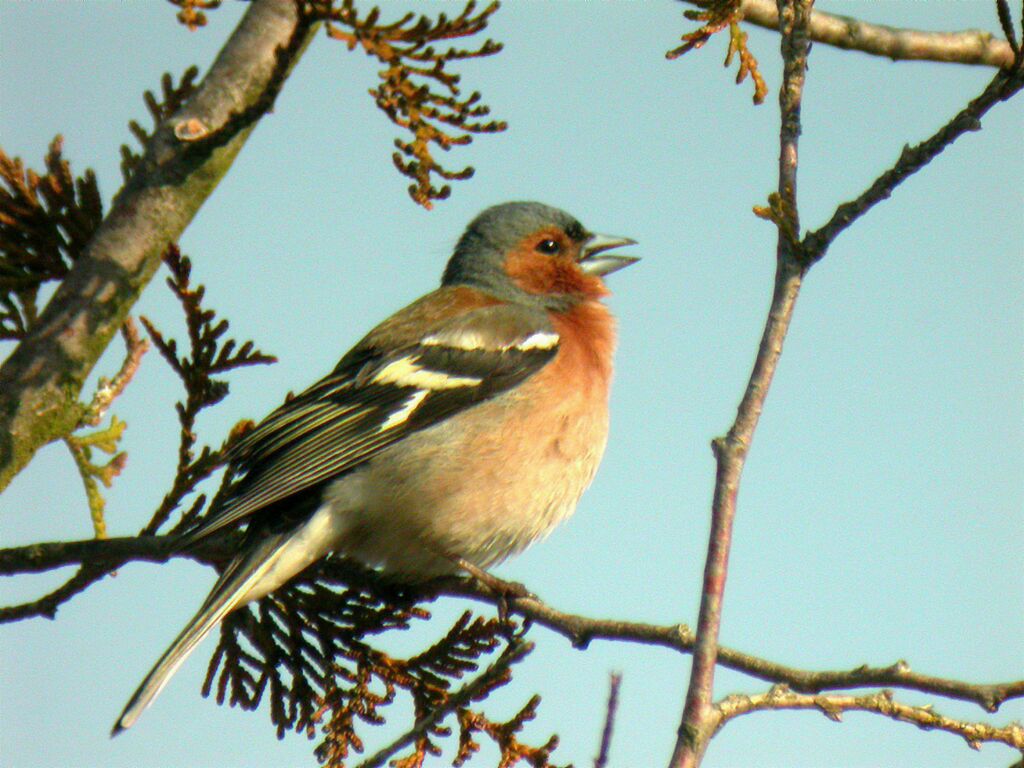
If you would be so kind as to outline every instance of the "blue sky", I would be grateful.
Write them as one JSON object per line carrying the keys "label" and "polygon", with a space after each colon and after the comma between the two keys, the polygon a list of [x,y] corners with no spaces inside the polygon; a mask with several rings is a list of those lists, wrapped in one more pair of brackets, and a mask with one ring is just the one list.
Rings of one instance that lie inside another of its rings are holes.
{"label": "blue sky", "polygon": [[[760,108],[721,66],[724,39],[672,63],[662,56],[692,26],[676,2],[507,3],[487,32],[507,47],[498,57],[461,65],[466,89],[478,89],[510,130],[451,153],[451,166],[473,163],[478,173],[429,214],[411,204],[389,158],[395,131],[367,97],[379,65],[322,37],[315,42],[234,166],[181,240],[212,306],[281,363],[235,374],[230,398],[200,422],[200,436],[215,442],[241,417],[258,417],[326,371],[371,325],[435,285],[454,240],[477,210],[505,199],[535,199],[568,209],[593,230],[634,237],[643,263],[610,279],[620,330],[611,440],[601,471],[574,518],[539,545],[498,569],[564,611],[668,624],[695,621],[714,470],[708,442],[728,427],[749,372],[771,290],[775,230],[750,214],[776,185],[778,36],[752,28],[749,39],[773,93]],[[841,237],[808,278],[743,479],[722,633],[724,644],[808,669],[907,661],[918,671],[982,682],[1020,678],[1024,672],[1024,421],[1024,340],[1023,101],[994,108],[978,132],[967,136]],[[62,608],[56,621],[34,620],[0,628],[0,738],[5,766],[270,766],[314,764],[311,745],[298,735],[277,742],[265,712],[243,714],[199,697],[211,643],[199,650],[134,729],[114,742],[106,734],[129,693],[205,596],[214,574],[192,562],[130,565]],[[208,65],[244,8],[227,3],[201,32],[188,33],[166,3],[8,3],[0,4],[0,146],[37,168],[52,136],[63,132],[74,169],[95,168],[106,201],[120,185],[118,146],[130,140],[126,122],[147,117],[140,96],[166,72]],[[890,61],[815,45],[806,88],[799,187],[803,226],[814,228],[894,161],[903,145],[927,137],[988,83],[988,69]],[[630,767],[666,764],[682,706],[690,658],[625,644],[596,643],[583,653],[549,632],[534,631],[538,649],[488,708],[506,717],[537,691],[545,698],[527,733],[538,743],[558,732],[556,762],[588,765],[596,751],[610,670],[625,674],[611,764]],[[1012,751],[991,745],[974,754],[958,738],[859,714],[838,725],[813,713],[742,717],[713,741],[706,766],[1006,766]],[[177,382],[154,352],[114,411],[127,422],[128,467],[107,496],[110,533],[128,535],[142,526],[170,483],[175,458]],[[46,448],[0,499],[2,546],[90,535],[84,499],[69,457],[56,445]],[[830,2],[819,7],[893,25],[998,31],[992,3]],[[181,334],[180,311],[158,278],[137,305],[159,328]],[[3,604],[33,598],[66,574],[0,581]],[[959,718],[1024,719],[1021,703],[988,717],[975,707],[935,700],[937,710]],[[720,671],[717,693],[764,691],[764,683]],[[424,636],[435,636],[464,606],[448,599]],[[118,366],[119,348],[97,370],[108,375]],[[395,734],[383,731],[368,738],[371,748]],[[474,765],[494,763],[487,750]]]}

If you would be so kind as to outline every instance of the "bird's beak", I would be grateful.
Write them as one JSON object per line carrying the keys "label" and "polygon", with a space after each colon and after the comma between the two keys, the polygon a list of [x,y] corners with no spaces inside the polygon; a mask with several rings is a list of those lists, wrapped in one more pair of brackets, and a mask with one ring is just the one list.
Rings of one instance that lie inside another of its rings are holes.
{"label": "bird's beak", "polygon": [[581,255],[578,263],[583,272],[590,275],[603,276],[628,266],[638,261],[639,257],[629,256],[607,253],[610,249],[637,244],[632,238],[593,234],[585,241],[581,249]]}

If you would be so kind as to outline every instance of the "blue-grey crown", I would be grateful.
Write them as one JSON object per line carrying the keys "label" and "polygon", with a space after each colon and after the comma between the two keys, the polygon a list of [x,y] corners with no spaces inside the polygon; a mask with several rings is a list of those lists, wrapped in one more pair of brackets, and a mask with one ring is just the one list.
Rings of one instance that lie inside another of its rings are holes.
{"label": "blue-grey crown", "polygon": [[587,233],[578,220],[564,211],[538,202],[509,202],[487,208],[470,223],[459,240],[442,278],[442,285],[469,284],[497,290],[504,277],[503,262],[508,252],[529,234],[543,228],[553,226],[560,228],[574,239],[583,240]]}

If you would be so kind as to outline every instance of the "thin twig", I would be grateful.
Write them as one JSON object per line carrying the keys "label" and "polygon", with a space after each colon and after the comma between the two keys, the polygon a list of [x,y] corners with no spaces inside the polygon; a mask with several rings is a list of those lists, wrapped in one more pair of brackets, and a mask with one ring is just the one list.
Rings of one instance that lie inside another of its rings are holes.
{"label": "thin twig", "polygon": [[606,709],[606,715],[598,754],[594,762],[594,768],[605,768],[608,763],[615,719],[617,714],[619,690],[621,685],[622,677],[621,673],[614,672],[610,674],[609,689],[609,696]]}
{"label": "thin twig", "polygon": [[4,549],[0,549],[0,575],[5,576],[27,573],[40,573],[66,566],[79,564],[100,565],[122,564],[129,561],[165,562],[173,556],[188,557],[205,564],[219,563],[230,557],[230,546],[222,539],[195,547],[187,551],[176,551],[177,537],[170,536],[142,536],[138,537],[117,537],[100,540],[91,539],[62,542],[46,542]]}
{"label": "thin twig", "polygon": [[[808,33],[814,42],[896,60],[917,60],[1007,68],[1014,62],[1014,51],[1009,43],[981,30],[969,30],[954,32],[934,32],[872,24],[855,18],[815,11],[811,15]],[[761,27],[775,31],[779,30],[779,15],[775,0],[743,0],[741,10],[744,20]],[[691,4],[705,9],[713,0],[684,0]]]}
{"label": "thin twig", "polygon": [[888,198],[896,187],[927,164],[965,133],[980,130],[980,120],[994,105],[1011,97],[1024,88],[1024,58],[1012,70],[999,72],[978,97],[973,100],[950,121],[928,139],[913,147],[905,146],[896,164],[882,174],[857,199],[840,204],[829,221],[819,229],[806,235],[803,242],[803,254],[808,266],[821,259],[837,236],[879,202]]}
{"label": "thin twig", "polygon": [[83,565],[69,580],[53,591],[34,601],[0,608],[0,623],[7,623],[37,616],[54,619],[59,606],[107,575],[113,569],[98,568]]}
{"label": "thin twig", "polygon": [[1021,48],[1020,44],[1016,38],[1013,22],[1009,7],[1007,0],[996,0],[997,12],[1001,27],[1007,40],[1013,51],[1015,59],[1020,56]]}
{"label": "thin twig", "polygon": [[843,713],[850,711],[868,712],[882,715],[895,721],[913,724],[924,730],[940,730],[962,737],[970,748],[978,750],[984,742],[1001,743],[1024,752],[1024,728],[1018,722],[999,727],[984,723],[961,721],[946,717],[938,713],[930,706],[912,706],[895,700],[891,691],[886,690],[863,696],[835,695],[807,695],[793,692],[784,686],[776,686],[767,693],[753,696],[739,695],[728,696],[716,705],[716,732],[734,718],[757,711],[802,710],[817,710],[834,722],[841,722]]}
{"label": "thin twig", "polygon": [[140,366],[142,358],[150,347],[148,339],[141,338],[133,318],[129,315],[120,329],[126,347],[125,358],[119,371],[111,381],[101,380],[93,399],[79,423],[79,427],[90,426],[98,426],[110,406],[129,384]]}

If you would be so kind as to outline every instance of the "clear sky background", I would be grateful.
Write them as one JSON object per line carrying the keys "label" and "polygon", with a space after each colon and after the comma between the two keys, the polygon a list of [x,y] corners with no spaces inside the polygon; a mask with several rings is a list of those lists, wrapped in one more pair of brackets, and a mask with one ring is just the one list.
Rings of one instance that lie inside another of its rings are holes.
{"label": "clear sky background", "polygon": [[[722,66],[724,38],[673,63],[663,56],[693,26],[676,2],[508,2],[487,32],[507,47],[498,57],[459,65],[467,89],[479,89],[509,130],[450,153],[449,165],[475,164],[478,173],[431,213],[412,205],[389,158],[397,131],[371,104],[377,62],[318,37],[230,172],[181,240],[212,306],[281,363],[235,373],[230,398],[200,422],[201,437],[215,443],[241,417],[259,417],[321,375],[373,324],[435,285],[452,245],[469,219],[485,206],[511,199],[535,199],[568,209],[594,231],[633,236],[644,262],[610,279],[621,330],[611,439],[602,469],[573,519],[524,555],[498,569],[563,611],[668,624],[696,620],[714,471],[708,442],[730,424],[750,369],[771,290],[776,229],[750,213],[776,186],[779,36],[752,28],[749,40],[773,92],[761,108]],[[743,481],[722,634],[723,643],[773,660],[814,669],[909,661],[917,671],[987,683],[1024,675],[1024,425],[1023,100],[993,109],[978,132],[967,136],[841,237],[807,281]],[[129,694],[204,597],[215,574],[192,562],[129,565],[62,608],[55,622],[37,619],[0,627],[0,764],[17,767],[313,766],[312,744],[296,734],[278,742],[265,712],[232,711],[198,695],[213,641],[197,651],[135,728],[114,742],[106,734]],[[204,72],[245,8],[229,2],[196,34],[179,27],[165,2],[14,2],[0,1],[0,146],[38,169],[49,141],[60,132],[75,170],[96,169],[106,202],[120,186],[118,146],[129,140],[128,120],[148,120],[140,94],[196,62]],[[806,88],[799,191],[803,226],[816,228],[895,160],[902,146],[927,137],[981,90],[994,73],[984,68],[891,61],[814,45]],[[547,630],[536,629],[537,650],[487,710],[506,718],[537,691],[545,698],[526,735],[537,743],[558,732],[556,762],[588,765],[596,752],[611,670],[625,674],[611,764],[627,768],[665,765],[674,741],[691,660],[666,650],[599,642],[583,653]],[[1013,751],[991,744],[974,754],[959,738],[856,713],[837,725],[814,713],[753,715],[729,725],[711,745],[706,766],[1007,766]],[[128,467],[107,495],[111,535],[137,532],[170,484],[175,460],[177,381],[154,351],[113,411],[127,422]],[[62,445],[46,447],[0,499],[0,545],[83,538],[92,532],[79,480]],[[992,2],[827,2],[819,7],[893,25],[999,31]],[[182,335],[181,315],[160,275],[136,308],[167,332]],[[71,572],[0,582],[3,604],[35,598]],[[991,717],[971,706],[933,700],[941,713],[1002,723],[1024,717],[1019,702]],[[722,670],[716,692],[762,692],[766,684]],[[116,343],[97,370],[110,376],[122,355]],[[464,607],[446,599],[436,613],[448,621]],[[456,12],[460,6],[429,4],[423,10]],[[371,747],[396,734],[382,731],[367,740]],[[923,704],[931,698],[900,692],[902,700]],[[493,765],[493,749],[472,764]]]}

